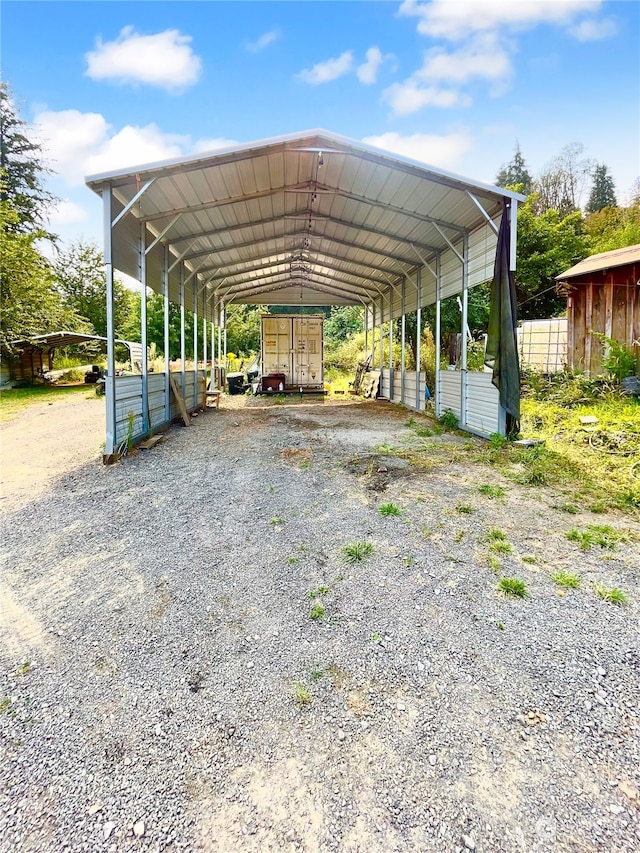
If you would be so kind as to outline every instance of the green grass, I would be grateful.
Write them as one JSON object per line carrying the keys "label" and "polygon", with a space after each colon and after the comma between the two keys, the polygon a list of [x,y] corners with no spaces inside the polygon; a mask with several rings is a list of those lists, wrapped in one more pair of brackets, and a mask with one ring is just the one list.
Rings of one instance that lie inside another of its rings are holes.
{"label": "green grass", "polygon": [[487,538],[489,542],[489,546],[491,551],[498,554],[508,554],[512,553],[512,548],[505,535],[502,531],[496,528],[491,528],[487,534]]}
{"label": "green grass", "polygon": [[280,517],[274,517],[270,519],[270,524],[274,525],[280,525],[284,523],[284,519]]}
{"label": "green grass", "polygon": [[501,567],[501,563],[499,558],[493,555],[489,555],[487,561],[490,569],[496,574],[498,573]]}
{"label": "green grass", "polygon": [[581,530],[573,528],[566,533],[566,537],[569,541],[574,542],[579,545],[582,550],[586,551],[595,546],[608,550],[615,550],[619,543],[626,540],[626,535],[608,525],[587,525],[585,529]]}
{"label": "green grass", "polygon": [[380,505],[378,508],[380,514],[385,517],[397,517],[401,515],[402,511],[398,506],[391,502]]}
{"label": "green grass", "polygon": [[624,606],[628,604],[628,597],[623,591],[615,587],[609,588],[600,583],[596,583],[594,586],[594,592],[598,597],[607,602],[620,606]]}
{"label": "green grass", "polygon": [[475,511],[472,505],[466,504],[460,504],[455,507],[457,513],[462,514],[471,514]]}
{"label": "green grass", "polygon": [[304,707],[310,705],[312,701],[312,696],[308,689],[301,683],[297,681],[293,681],[292,686],[294,699],[299,707]]}
{"label": "green grass", "polygon": [[0,421],[7,421],[13,418],[31,405],[39,403],[54,403],[68,398],[73,395],[85,394],[88,399],[96,398],[94,386],[81,385],[83,386],[59,386],[39,385],[8,389],[0,391]]}
{"label": "green grass", "polygon": [[515,577],[504,577],[499,580],[498,587],[499,591],[505,595],[511,597],[520,598],[525,599],[528,595],[525,582]]}
{"label": "green grass", "polygon": [[567,572],[561,570],[554,573],[551,577],[555,584],[563,588],[576,589],[580,587],[581,580],[579,575],[575,573]]}
{"label": "green grass", "polygon": [[375,551],[374,546],[368,542],[354,542],[343,546],[342,551],[343,560],[348,563],[359,563],[363,561]]}
{"label": "green grass", "polygon": [[483,484],[478,487],[478,492],[482,495],[489,498],[493,499],[500,498],[504,497],[506,493],[505,489],[501,487],[488,484]]}
{"label": "green grass", "polygon": [[307,593],[307,598],[314,599],[321,596],[329,593],[331,589],[327,586],[317,586],[316,588],[310,589]]}
{"label": "green grass", "polygon": [[309,615],[311,620],[316,621],[321,620],[324,616],[326,611],[324,606],[318,603],[316,603],[311,609]]}
{"label": "green grass", "polygon": [[292,565],[293,565],[299,562],[298,558],[294,556],[288,556],[286,559],[287,564]]}
{"label": "green grass", "polygon": [[310,671],[310,678],[313,683],[317,682],[324,676],[324,671],[320,668],[316,667],[312,667]]}

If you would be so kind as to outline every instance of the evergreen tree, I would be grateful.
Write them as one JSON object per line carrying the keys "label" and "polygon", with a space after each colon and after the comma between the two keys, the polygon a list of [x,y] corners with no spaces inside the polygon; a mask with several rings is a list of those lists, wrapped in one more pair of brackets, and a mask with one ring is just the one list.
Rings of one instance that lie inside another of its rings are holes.
{"label": "evergreen tree", "polygon": [[586,213],[593,213],[601,210],[606,207],[616,207],[617,203],[613,179],[608,172],[608,166],[597,164],[593,173],[593,184],[586,208]]}
{"label": "evergreen tree", "polygon": [[[1,201],[9,201],[17,216],[9,227],[13,230],[25,233],[41,230],[46,223],[47,213],[57,199],[43,187],[44,176],[49,172],[41,158],[41,146],[29,138],[25,131],[26,125],[17,112],[12,92],[7,84],[0,81],[0,173],[3,182],[1,196]],[[50,238],[51,234],[44,234]]]}
{"label": "evergreen tree", "polygon": [[496,185],[502,187],[511,187],[518,186],[524,194],[528,195],[532,191],[533,179],[528,171],[518,143],[517,142],[514,156],[511,162],[501,168],[496,177]]}

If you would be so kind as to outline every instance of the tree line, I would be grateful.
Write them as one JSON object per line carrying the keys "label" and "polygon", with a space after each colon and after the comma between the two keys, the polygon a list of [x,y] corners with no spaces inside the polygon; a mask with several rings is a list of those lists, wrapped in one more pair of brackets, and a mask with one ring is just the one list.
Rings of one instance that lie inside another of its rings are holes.
{"label": "tree line", "polygon": [[[58,246],[58,238],[47,229],[48,215],[58,200],[46,188],[47,169],[40,144],[30,138],[28,126],[21,117],[12,92],[6,83],[0,83],[0,300],[3,308],[0,320],[0,348],[10,352],[12,341],[62,329],[106,336],[106,289],[101,250],[95,245],[79,241],[66,248]],[[528,197],[518,210],[518,265],[515,277],[519,317],[525,319],[545,318],[563,313],[566,301],[556,294],[554,276],[591,254],[640,243],[640,181],[636,182],[629,205],[619,206],[614,183],[607,166],[587,159],[579,142],[565,147],[536,177],[532,176],[518,143],[511,161],[500,168],[495,184],[522,192]],[[260,316],[269,306],[231,305],[228,309],[228,350],[240,355],[259,349]],[[117,338],[140,341],[141,296],[116,279],[114,298],[114,323]],[[325,332],[329,341],[341,341],[362,328],[362,309],[352,307],[312,309],[326,313]],[[150,292],[147,301],[148,339],[161,352],[164,347],[164,307],[161,295]],[[489,287],[483,285],[469,292],[469,324],[472,329],[485,329],[488,315]],[[170,358],[180,356],[180,308],[170,303]],[[460,331],[460,317],[456,304],[443,304],[443,332]],[[193,318],[189,311],[185,317],[187,352],[192,352]],[[39,249],[45,239],[55,246],[54,259],[47,259]],[[423,323],[433,324],[432,310],[423,310]],[[203,328],[199,322],[198,349],[202,352]],[[408,321],[408,335],[416,339],[418,331]]]}

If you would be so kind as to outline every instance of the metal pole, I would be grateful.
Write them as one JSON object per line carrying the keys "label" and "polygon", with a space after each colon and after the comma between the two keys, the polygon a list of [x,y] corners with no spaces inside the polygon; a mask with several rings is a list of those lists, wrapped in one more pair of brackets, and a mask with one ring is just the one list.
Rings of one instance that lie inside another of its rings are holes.
{"label": "metal pole", "polygon": [[368,308],[365,304],[364,309],[364,338],[365,336],[364,345],[364,350],[367,355],[368,353]]}
{"label": "metal pole", "polygon": [[169,282],[168,263],[169,249],[167,244],[164,248],[162,269],[163,283],[164,307],[164,341],[163,345],[164,349],[165,375],[164,389],[165,393],[165,421],[169,422],[171,419],[170,373],[169,332]]}
{"label": "metal pole", "polygon": [[420,378],[421,346],[421,312],[422,290],[422,268],[418,268],[416,276],[417,294],[416,321],[416,410],[421,411],[421,397]]}
{"label": "metal pole", "polygon": [[468,308],[468,232],[463,233],[463,265],[462,282],[463,288],[461,330],[461,407],[460,426],[466,425],[467,419],[467,382],[468,378],[467,367],[467,342]]}
{"label": "metal pole", "polygon": [[375,337],[376,315],[376,309],[375,302],[372,302],[371,311],[371,363],[373,367],[375,355]]}
{"label": "metal pole", "polygon": [[223,383],[222,374],[222,312],[221,305],[218,303],[218,349],[217,347],[218,355],[218,386],[222,392]]}
{"label": "metal pole", "polygon": [[193,403],[194,407],[197,406],[197,391],[198,369],[198,318],[197,307],[198,309],[197,298],[198,293],[197,289],[198,281],[198,276],[195,274],[193,284],[193,345],[194,367],[194,384]]}
{"label": "metal pole", "polygon": [[107,334],[107,374],[105,386],[106,402],[106,428],[104,462],[111,461],[117,445],[116,424],[115,364],[114,295],[113,259],[112,246],[112,195],[110,186],[102,191],[103,208],[104,255],[106,286]]}
{"label": "metal pole", "polygon": [[210,325],[211,331],[211,365],[210,378],[211,388],[215,387],[215,372],[214,374],[215,366],[215,326],[212,320]]}
{"label": "metal pole", "polygon": [[379,330],[379,366],[381,373],[383,368],[383,320],[384,302],[382,294],[380,297]]}
{"label": "metal pole", "polygon": [[401,323],[401,402],[405,404],[405,358],[406,336],[406,317],[405,312],[406,290],[406,278],[404,275],[402,280],[401,301],[401,308],[402,312]]}
{"label": "metal pole", "polygon": [[436,418],[440,416],[440,387],[441,383],[440,370],[441,346],[440,348],[441,325],[441,306],[440,302],[441,284],[441,264],[440,253],[437,254],[436,261],[436,307],[435,330],[435,372],[434,405]]}
{"label": "metal pole", "polygon": [[148,382],[148,342],[147,319],[147,292],[146,282],[147,278],[146,259],[146,229],[145,222],[140,222],[140,273],[141,319],[141,345],[142,349],[141,360],[142,413],[143,425],[143,430],[146,435],[150,429]]}
{"label": "metal pole", "polygon": [[224,351],[223,355],[225,370],[227,365],[227,336],[226,313],[226,305],[223,309],[223,317],[224,339]]}
{"label": "metal pole", "polygon": [[186,356],[185,323],[185,287],[184,264],[182,261],[180,264],[180,348],[181,370],[181,388],[183,399],[186,393],[186,372],[185,368]]}

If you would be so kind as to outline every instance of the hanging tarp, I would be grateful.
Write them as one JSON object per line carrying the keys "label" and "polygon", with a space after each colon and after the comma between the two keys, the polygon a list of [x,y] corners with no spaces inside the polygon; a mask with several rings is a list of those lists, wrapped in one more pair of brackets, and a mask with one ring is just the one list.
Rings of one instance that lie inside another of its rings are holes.
{"label": "hanging tarp", "polygon": [[509,207],[505,201],[498,237],[494,273],[492,285],[485,363],[493,372],[492,382],[499,392],[500,404],[506,412],[507,418],[506,430],[508,435],[519,432],[520,410],[520,377],[516,329],[517,322],[515,285],[510,267],[510,240]]}

